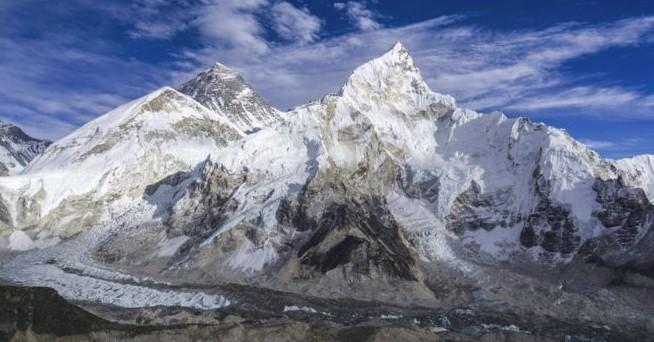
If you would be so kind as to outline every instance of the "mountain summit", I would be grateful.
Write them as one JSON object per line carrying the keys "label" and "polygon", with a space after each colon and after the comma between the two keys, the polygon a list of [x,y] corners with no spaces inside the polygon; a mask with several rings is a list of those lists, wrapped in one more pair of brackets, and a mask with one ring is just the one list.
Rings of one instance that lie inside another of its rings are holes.
{"label": "mountain summit", "polygon": [[[399,41],[385,54],[355,69],[340,92],[341,96],[349,98],[353,102],[369,105],[388,106],[408,110],[413,107],[422,107],[436,101],[434,94],[426,83],[409,52]],[[439,96],[440,100],[445,100],[454,106],[454,99]]]}
{"label": "mountain summit", "polygon": [[259,96],[245,81],[237,72],[217,62],[213,67],[200,73],[194,78],[179,87],[179,91],[191,97],[211,110],[226,116],[230,121],[240,129],[247,132],[267,127],[281,121],[280,113]]}

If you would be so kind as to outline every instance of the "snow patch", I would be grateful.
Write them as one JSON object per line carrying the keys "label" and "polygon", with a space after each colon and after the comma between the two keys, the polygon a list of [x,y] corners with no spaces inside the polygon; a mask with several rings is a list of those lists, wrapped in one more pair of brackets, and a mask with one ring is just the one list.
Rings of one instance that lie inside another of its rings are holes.
{"label": "snow patch", "polygon": [[315,309],[307,306],[300,306],[292,305],[290,306],[285,306],[283,310],[283,312],[294,312],[299,311],[308,313],[312,313],[314,314],[319,312]]}
{"label": "snow patch", "polygon": [[26,251],[34,248],[34,243],[32,239],[24,232],[19,230],[14,230],[9,238],[9,249],[13,251]]}
{"label": "snow patch", "polygon": [[162,244],[158,251],[156,255],[158,257],[168,257],[173,256],[178,249],[189,239],[187,236],[179,236],[174,238],[173,238]]}
{"label": "snow patch", "polygon": [[402,315],[386,314],[382,314],[380,317],[381,319],[386,320],[397,320],[403,318],[403,316]]}
{"label": "snow patch", "polygon": [[245,271],[260,271],[265,265],[270,264],[275,261],[278,257],[277,253],[272,245],[270,241],[266,241],[262,247],[258,247],[248,240],[245,240],[240,246],[237,251],[231,255],[227,262],[230,267]]}

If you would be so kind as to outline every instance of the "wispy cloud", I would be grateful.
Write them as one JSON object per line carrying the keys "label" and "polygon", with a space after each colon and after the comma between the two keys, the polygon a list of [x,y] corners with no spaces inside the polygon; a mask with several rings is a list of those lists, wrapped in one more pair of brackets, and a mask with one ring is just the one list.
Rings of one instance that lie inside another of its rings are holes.
{"label": "wispy cloud", "polygon": [[251,54],[262,54],[268,52],[269,48],[268,42],[261,38],[265,32],[256,15],[256,11],[269,3],[265,0],[214,0],[197,7],[194,11],[196,16],[193,22],[199,30],[208,48],[228,49]]}
{"label": "wispy cloud", "polygon": [[148,63],[120,58],[108,53],[112,47],[103,42],[99,43],[69,34],[51,34],[44,30],[41,36],[26,38],[0,37],[0,79],[0,119],[18,124],[34,136],[52,139],[57,139],[70,132],[80,125],[126,101],[158,86],[157,82],[163,82],[166,76],[153,71],[156,67]]}
{"label": "wispy cloud", "polygon": [[175,36],[179,32],[183,31],[189,28],[188,23],[192,17],[190,10],[196,6],[190,1],[183,0],[174,2],[162,0],[134,0],[127,8],[117,7],[104,8],[104,10],[119,20],[124,20],[133,27],[128,31],[130,37],[138,39],[169,39]]}
{"label": "wispy cloud", "polygon": [[603,87],[581,86],[559,91],[550,94],[540,95],[534,95],[507,107],[517,109],[526,110],[557,109],[577,107],[591,109],[611,109],[641,101],[643,106],[649,106],[644,96],[635,91],[618,87]]}
{"label": "wispy cloud", "polygon": [[628,138],[618,138],[613,140],[599,139],[580,139],[581,142],[606,157],[613,158],[620,158],[632,156],[634,150],[645,145],[651,144],[651,141],[645,138],[637,137],[632,137]]}
{"label": "wispy cloud", "polygon": [[368,31],[380,29],[384,26],[378,21],[382,16],[378,13],[372,10],[367,7],[367,2],[363,1],[350,1],[346,2],[338,2],[334,3],[334,8],[343,11],[347,16],[356,26],[360,31]]}
{"label": "wispy cloud", "polygon": [[586,145],[592,149],[597,150],[610,150],[615,148],[620,145],[613,141],[602,140],[584,139],[582,139],[581,142]]}
{"label": "wispy cloud", "polygon": [[321,26],[321,20],[317,17],[311,14],[307,8],[298,8],[287,2],[280,2],[273,5],[271,9],[273,26],[276,32],[285,40],[300,43],[309,43],[317,39]]}

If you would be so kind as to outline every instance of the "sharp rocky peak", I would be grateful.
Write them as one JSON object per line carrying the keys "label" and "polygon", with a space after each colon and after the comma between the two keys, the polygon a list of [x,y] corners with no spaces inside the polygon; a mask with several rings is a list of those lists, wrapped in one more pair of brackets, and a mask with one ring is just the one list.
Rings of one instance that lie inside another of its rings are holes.
{"label": "sharp rocky peak", "polygon": [[408,51],[402,44],[396,43],[391,49],[381,56],[370,61],[356,68],[348,80],[346,87],[352,83],[365,82],[374,89],[378,89],[388,85],[388,82],[391,77],[400,75],[409,78],[414,78],[419,81],[423,81],[420,73]]}
{"label": "sharp rocky peak", "polygon": [[385,61],[388,63],[398,64],[402,64],[409,68],[418,70],[417,69],[414,62],[412,57],[410,56],[409,52],[400,42],[396,42],[393,47],[380,57],[380,59]]}
{"label": "sharp rocky peak", "polygon": [[205,71],[205,73],[208,73],[214,76],[224,80],[224,79],[228,79],[239,78],[240,74],[236,71],[220,63],[215,63],[212,67]]}
{"label": "sharp rocky peak", "polygon": [[20,127],[10,123],[0,121],[0,176],[5,176],[20,173],[29,162],[44,151],[51,142],[34,138],[25,133]]}
{"label": "sharp rocky peak", "polygon": [[424,80],[419,70],[409,52],[401,43],[397,42],[393,47],[384,54],[356,68],[349,78],[339,94],[355,103],[366,107],[384,105],[399,109],[404,112],[421,110],[425,107],[435,103],[440,103],[450,107],[455,107],[455,100],[450,96],[434,93]]}
{"label": "sharp rocky peak", "polygon": [[22,129],[15,125],[0,120],[0,134],[2,137],[4,139],[8,137],[15,140],[30,141],[34,141],[38,139],[35,139],[30,137],[22,131]]}
{"label": "sharp rocky peak", "polygon": [[234,70],[220,63],[217,63],[210,68],[200,73],[195,77],[179,87],[179,91],[191,97],[209,109],[223,115],[241,130],[248,132],[272,125],[282,120],[278,111],[261,98],[243,78]]}

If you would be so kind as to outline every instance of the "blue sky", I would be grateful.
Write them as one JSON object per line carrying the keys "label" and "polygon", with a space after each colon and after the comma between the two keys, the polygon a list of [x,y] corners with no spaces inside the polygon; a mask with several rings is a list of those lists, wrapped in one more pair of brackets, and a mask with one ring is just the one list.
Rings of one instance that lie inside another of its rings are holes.
{"label": "blue sky", "polygon": [[650,1],[440,1],[432,0],[379,1],[176,0],[95,1],[91,0],[43,1],[34,0],[0,1],[0,119],[17,123],[36,136],[57,139],[119,104],[166,85],[175,86],[217,61],[239,70],[263,97],[282,110],[338,90],[354,67],[384,52],[399,40],[409,49],[433,90],[455,96],[461,105],[481,111],[501,110],[510,116],[525,116],[563,128],[605,156],[615,158],[654,152],[654,3]]}

